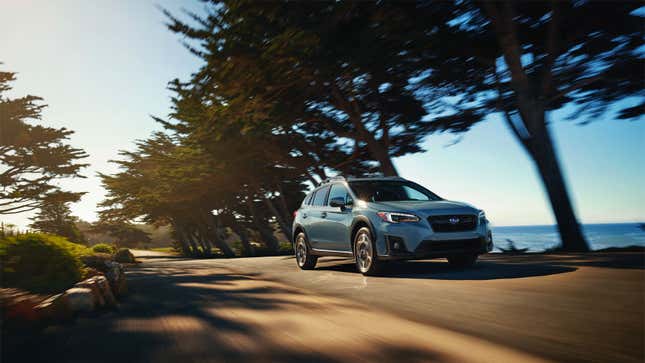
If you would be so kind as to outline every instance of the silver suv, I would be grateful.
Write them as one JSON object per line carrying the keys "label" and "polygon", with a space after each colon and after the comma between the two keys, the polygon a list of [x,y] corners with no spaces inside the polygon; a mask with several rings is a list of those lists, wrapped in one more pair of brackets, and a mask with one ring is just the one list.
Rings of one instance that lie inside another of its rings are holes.
{"label": "silver suv", "polygon": [[295,215],[293,226],[293,242],[298,266],[302,269],[313,269],[320,256],[344,256],[353,258],[359,271],[366,275],[377,274],[384,261],[446,257],[450,264],[461,267],[472,267],[479,255],[491,251],[493,247],[491,231],[484,212],[465,203],[445,200],[416,183],[397,177],[351,178],[335,177],[325,181],[307,195]]}

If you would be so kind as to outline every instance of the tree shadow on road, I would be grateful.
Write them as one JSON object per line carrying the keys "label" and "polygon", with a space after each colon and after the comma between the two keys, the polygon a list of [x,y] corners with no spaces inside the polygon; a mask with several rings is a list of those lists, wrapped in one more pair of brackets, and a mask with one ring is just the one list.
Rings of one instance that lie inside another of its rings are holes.
{"label": "tree shadow on road", "polygon": [[[489,254],[480,259],[475,266],[467,269],[462,269],[450,266],[445,259],[424,260],[386,263],[380,277],[424,279],[459,280],[484,280],[522,278],[542,276],[572,272],[581,267],[588,267],[634,269],[645,269],[645,254],[641,253],[571,253],[569,254],[525,254],[515,255]],[[333,260],[321,259],[317,270],[335,271],[358,274],[353,261],[346,260],[341,263],[327,264]]]}
{"label": "tree shadow on road", "polygon": [[[576,267],[560,266],[544,263],[530,263],[514,264],[480,261],[473,267],[466,269],[462,269],[450,266],[444,258],[435,260],[425,260],[401,262],[391,262],[385,265],[379,278],[401,278],[424,279],[461,280],[480,280],[503,279],[533,277],[564,273],[575,271]],[[322,266],[317,269],[359,274],[351,261],[347,263]]]}
{"label": "tree shadow on road", "polygon": [[[320,336],[322,346],[318,348],[310,338],[319,335],[320,326],[310,325],[313,314],[325,314],[327,309],[358,309],[357,306],[331,299],[322,303],[317,298],[285,285],[256,279],[252,274],[239,274],[220,269],[215,274],[212,269],[159,268],[143,266],[128,271],[130,293],[121,304],[119,310],[92,317],[80,318],[71,323],[49,328],[33,336],[20,346],[3,347],[2,363],[36,361],[59,362],[183,362],[232,361],[292,362],[391,361],[404,357],[409,362],[446,361],[445,357],[432,350],[410,345],[384,343],[382,339],[368,337],[358,345],[365,350],[341,352],[344,340],[353,341],[351,336],[343,338],[343,325],[338,326],[338,338],[329,339],[330,331]],[[329,329],[327,320],[323,319],[323,327]],[[335,349],[320,349],[326,345]]]}

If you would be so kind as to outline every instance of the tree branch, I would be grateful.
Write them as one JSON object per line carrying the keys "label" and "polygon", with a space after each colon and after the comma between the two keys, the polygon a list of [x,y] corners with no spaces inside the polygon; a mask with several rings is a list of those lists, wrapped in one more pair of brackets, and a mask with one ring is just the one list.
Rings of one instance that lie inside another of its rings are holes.
{"label": "tree branch", "polygon": [[551,2],[551,19],[547,30],[546,49],[547,57],[543,66],[542,87],[542,97],[546,97],[552,86],[553,76],[553,66],[558,56],[559,50],[558,38],[557,33],[559,29],[560,13],[560,8],[558,2],[553,0]]}
{"label": "tree branch", "polygon": [[572,85],[559,92],[554,96],[548,99],[547,105],[548,104],[568,94],[604,78],[600,75],[590,77],[581,79],[578,83]]}

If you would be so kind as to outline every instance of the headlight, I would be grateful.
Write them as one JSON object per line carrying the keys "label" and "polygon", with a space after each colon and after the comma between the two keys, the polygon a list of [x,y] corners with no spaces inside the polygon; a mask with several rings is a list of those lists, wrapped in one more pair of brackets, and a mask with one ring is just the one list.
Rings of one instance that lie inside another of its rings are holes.
{"label": "headlight", "polygon": [[483,211],[479,211],[479,216],[478,216],[480,224],[481,223],[485,223],[487,222],[485,214],[486,213],[482,210]]}
{"label": "headlight", "polygon": [[383,221],[391,223],[412,222],[417,222],[421,219],[417,216],[412,214],[393,212],[377,212],[377,214]]}

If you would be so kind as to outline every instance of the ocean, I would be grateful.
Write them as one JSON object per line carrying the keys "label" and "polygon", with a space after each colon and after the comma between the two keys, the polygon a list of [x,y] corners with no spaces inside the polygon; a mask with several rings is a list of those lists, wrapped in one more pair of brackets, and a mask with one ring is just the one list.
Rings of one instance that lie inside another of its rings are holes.
{"label": "ocean", "polygon": [[[509,245],[509,240],[513,241],[517,249],[528,248],[528,252],[540,252],[559,245],[561,241],[555,225],[546,225],[542,226],[516,226],[492,227],[493,234],[493,238],[495,246],[494,252],[500,252],[499,247],[507,249]],[[593,250],[603,249],[610,247],[641,246],[645,246],[645,231],[640,228],[638,223],[620,223],[616,224],[583,224],[582,227],[585,235]]]}

